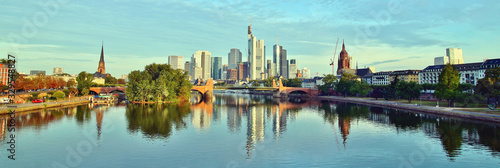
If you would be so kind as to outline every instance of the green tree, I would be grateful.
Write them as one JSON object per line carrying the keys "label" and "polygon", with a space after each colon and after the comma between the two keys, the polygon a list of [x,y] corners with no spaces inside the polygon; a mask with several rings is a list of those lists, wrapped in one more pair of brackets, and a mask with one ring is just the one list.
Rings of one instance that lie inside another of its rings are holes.
{"label": "green tree", "polygon": [[82,95],[87,96],[89,93],[90,92],[89,89],[86,88],[81,91]]}
{"label": "green tree", "polygon": [[286,87],[301,87],[302,85],[302,80],[298,78],[294,78],[292,79],[288,79],[282,80],[283,85]]}
{"label": "green tree", "polygon": [[271,77],[262,81],[264,81],[264,86],[267,87],[272,87],[273,86],[272,82],[273,84],[273,77]]}
{"label": "green tree", "polygon": [[323,94],[325,94],[329,95],[334,88],[337,80],[337,77],[332,74],[327,74],[329,75],[324,75],[323,80],[322,78],[323,85],[319,85],[318,88]]}
{"label": "green tree", "polygon": [[257,81],[256,81],[252,83],[252,87],[260,87],[260,83]]}
{"label": "green tree", "polygon": [[478,83],[475,88],[475,93],[483,96],[487,98],[492,97],[496,97],[500,96],[500,67],[495,67],[497,68],[491,68],[486,70],[485,73],[485,77],[482,79],[478,80]]}
{"label": "green tree", "polygon": [[170,65],[164,64],[158,64],[154,63],[146,66],[144,71],[132,71],[129,75],[129,81],[126,88],[127,92],[127,96],[129,100],[139,102],[156,102],[177,101],[177,102],[189,100],[190,95],[190,91],[192,86],[188,80],[188,73],[181,70],[171,68]]}
{"label": "green tree", "polygon": [[351,90],[350,91],[351,86],[355,84],[355,82],[356,76],[352,74],[347,73],[343,73],[341,78],[339,82],[337,83],[335,87],[336,91],[340,93],[345,97]]}
{"label": "green tree", "polygon": [[118,84],[118,79],[116,79],[116,78],[111,76],[110,74],[109,76],[105,77],[105,84]]}
{"label": "green tree", "polygon": [[64,95],[69,95],[70,91],[69,89],[65,89],[62,91],[66,94]]}
{"label": "green tree", "polygon": [[395,87],[397,96],[403,99],[407,99],[410,104],[412,99],[416,99],[420,97],[422,89],[422,88],[423,87],[415,82],[411,82],[401,81],[397,83]]}
{"label": "green tree", "polygon": [[65,97],[65,93],[61,91],[57,91],[51,96],[54,97],[57,99],[60,99]]}
{"label": "green tree", "polygon": [[438,84],[435,92],[435,96],[440,99],[447,99],[449,103],[448,106],[451,106],[452,102],[456,97],[458,91],[459,81],[460,80],[459,76],[459,72],[450,64],[446,64],[439,76]]}
{"label": "green tree", "polygon": [[354,81],[354,85],[351,86],[349,90],[352,95],[358,95],[363,97],[367,95],[368,93],[372,91],[372,89],[369,84],[365,81]]}
{"label": "green tree", "polygon": [[93,75],[85,72],[86,71],[81,71],[76,78],[77,83],[77,88],[81,93],[83,89],[89,89],[93,84]]}

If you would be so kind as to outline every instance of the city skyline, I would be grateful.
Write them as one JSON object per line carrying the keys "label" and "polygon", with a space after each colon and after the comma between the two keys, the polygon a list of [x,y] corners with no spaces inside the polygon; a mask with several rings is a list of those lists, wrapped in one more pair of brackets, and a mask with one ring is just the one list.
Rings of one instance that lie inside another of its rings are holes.
{"label": "city skyline", "polygon": [[[402,8],[396,8],[388,2],[348,2],[344,0],[314,2],[269,2],[179,1],[165,2],[152,0],[137,2],[106,2],[92,3],[72,1],[62,4],[57,1],[47,1],[58,6],[48,8],[31,1],[9,1],[0,12],[0,18],[4,20],[0,34],[0,54],[15,54],[18,61],[18,71],[27,73],[31,70],[43,70],[49,72],[55,67],[64,68],[64,73],[77,74],[83,70],[93,74],[96,70],[102,40],[106,49],[106,71],[116,77],[142,68],[151,63],[168,63],[168,55],[182,55],[186,61],[195,51],[202,50],[210,51],[213,57],[223,57],[223,64],[228,64],[225,56],[232,47],[247,52],[246,31],[250,18],[253,19],[252,30],[260,39],[267,41],[265,55],[271,56],[273,51],[270,49],[276,36],[280,37],[280,45],[286,46],[288,57],[300,62],[300,69],[307,67],[313,75],[331,74],[331,67],[326,64],[334,56],[335,40],[338,36],[344,40],[349,53],[355,62],[359,62],[359,67],[374,66],[379,71],[407,69],[421,69],[433,64],[434,57],[446,56],[445,48],[462,48],[464,63],[480,62],[485,58],[499,58],[494,48],[500,44],[497,40],[500,36],[500,25],[495,21],[500,3],[496,1],[468,2],[462,1],[445,2],[419,1],[398,1]],[[247,55],[243,54],[243,60],[247,60]]]}

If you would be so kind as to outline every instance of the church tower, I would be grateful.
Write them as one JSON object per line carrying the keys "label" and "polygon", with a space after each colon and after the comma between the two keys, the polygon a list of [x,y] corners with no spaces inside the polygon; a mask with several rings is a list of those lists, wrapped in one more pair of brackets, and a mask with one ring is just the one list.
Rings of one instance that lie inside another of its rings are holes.
{"label": "church tower", "polygon": [[102,45],[101,54],[99,63],[97,72],[101,74],[105,74],[105,67],[104,56],[103,47],[103,43]]}
{"label": "church tower", "polygon": [[347,51],[345,50],[345,46],[344,41],[342,45],[342,50],[339,55],[338,66],[337,75],[341,75],[341,71],[344,69],[351,69],[350,60],[351,59],[348,55]]}

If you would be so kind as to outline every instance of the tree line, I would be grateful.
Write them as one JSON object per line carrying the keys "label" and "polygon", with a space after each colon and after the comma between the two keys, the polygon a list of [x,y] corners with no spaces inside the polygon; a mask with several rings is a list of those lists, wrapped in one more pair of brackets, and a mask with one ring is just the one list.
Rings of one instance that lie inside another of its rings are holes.
{"label": "tree line", "polygon": [[486,70],[484,78],[479,80],[476,86],[469,84],[460,84],[460,79],[459,72],[452,65],[447,64],[440,73],[438,83],[436,84],[419,84],[415,82],[408,82],[400,80],[397,76],[394,79],[389,85],[370,85],[364,81],[359,80],[359,77],[346,73],[343,74],[340,80],[337,80],[336,76],[329,74],[322,79],[323,85],[319,85],[318,88],[323,95],[341,95],[343,96],[372,97],[376,99],[383,98],[387,100],[394,99],[406,99],[410,104],[412,100],[419,99],[422,91],[435,90],[434,95],[438,100],[447,100],[449,106],[456,102],[462,103],[465,106],[470,103],[483,101],[487,97],[493,97],[497,102],[500,97],[500,67],[488,69]]}

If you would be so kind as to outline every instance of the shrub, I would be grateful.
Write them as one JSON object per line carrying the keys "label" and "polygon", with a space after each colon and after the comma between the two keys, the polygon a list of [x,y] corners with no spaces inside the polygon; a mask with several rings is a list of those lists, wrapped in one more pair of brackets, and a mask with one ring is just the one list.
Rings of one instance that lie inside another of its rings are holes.
{"label": "shrub", "polygon": [[65,93],[61,91],[58,91],[56,92],[51,96],[54,97],[57,99],[64,98],[65,97]]}
{"label": "shrub", "polygon": [[64,89],[63,92],[65,93],[65,97],[66,96],[70,94],[70,90],[68,89]]}

